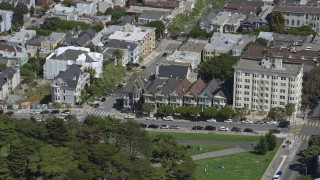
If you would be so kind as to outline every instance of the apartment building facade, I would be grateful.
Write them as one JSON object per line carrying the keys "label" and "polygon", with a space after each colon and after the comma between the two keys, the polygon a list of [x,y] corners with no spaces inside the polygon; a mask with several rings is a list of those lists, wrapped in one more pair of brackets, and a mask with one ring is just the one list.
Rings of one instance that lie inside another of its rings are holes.
{"label": "apartment building facade", "polygon": [[301,106],[303,68],[302,64],[283,63],[281,59],[263,59],[260,61],[245,59],[240,59],[234,66],[234,81],[233,104],[233,108],[241,108],[245,107],[252,110],[260,112],[267,112],[274,107],[285,107],[286,104],[291,103],[296,104],[296,112],[298,112]]}

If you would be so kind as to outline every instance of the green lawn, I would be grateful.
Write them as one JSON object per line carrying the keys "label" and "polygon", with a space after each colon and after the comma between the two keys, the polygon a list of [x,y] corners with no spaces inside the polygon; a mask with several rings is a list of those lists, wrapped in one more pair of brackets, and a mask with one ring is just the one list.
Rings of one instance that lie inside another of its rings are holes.
{"label": "green lawn", "polygon": [[[236,146],[226,145],[216,145],[212,144],[196,145],[194,144],[190,146],[192,146],[192,149],[187,151],[188,152],[187,154],[191,156],[193,155],[200,154],[203,152],[205,153],[206,152],[216,151],[232,148]],[[202,150],[199,150],[199,146],[203,147],[202,148]]]}
{"label": "green lawn", "polygon": [[[213,180],[211,179],[220,180],[237,180],[241,179],[246,180],[260,180],[280,145],[273,151],[269,152],[265,155],[258,155],[251,152],[248,152],[219,157],[211,158],[200,160],[195,161],[197,165],[196,174],[196,178],[200,180]],[[221,162],[225,169],[219,168]],[[205,174],[205,167],[208,171],[208,174]]]}
{"label": "green lawn", "polygon": [[238,135],[234,135],[216,134],[203,134],[189,133],[171,132],[161,132],[149,131],[150,136],[154,136],[158,134],[167,134],[171,135],[177,139],[178,140],[202,140],[221,141],[225,141],[240,142],[238,141],[247,142],[258,142],[258,141],[260,137],[258,136],[254,136]]}

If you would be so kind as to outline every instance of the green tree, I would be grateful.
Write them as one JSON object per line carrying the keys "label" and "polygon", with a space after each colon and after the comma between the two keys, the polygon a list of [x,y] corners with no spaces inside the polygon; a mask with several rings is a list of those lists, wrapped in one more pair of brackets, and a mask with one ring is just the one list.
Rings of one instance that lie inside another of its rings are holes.
{"label": "green tree", "polygon": [[140,64],[142,64],[144,60],[145,59],[141,56],[140,55],[138,60]]}
{"label": "green tree", "polygon": [[144,25],[144,26],[156,28],[155,33],[156,33],[156,37],[157,39],[161,38],[163,33],[164,33],[165,29],[165,25],[164,25],[163,21],[159,20],[155,21],[152,21]]}
{"label": "green tree", "polygon": [[145,103],[143,103],[141,108],[142,112],[146,113],[146,115],[147,113],[149,117],[150,113],[154,111],[154,109],[155,109],[153,104]]}
{"label": "green tree", "polygon": [[198,106],[190,106],[190,108],[189,106],[187,110],[189,115],[192,116],[199,116],[201,111],[201,108]]}
{"label": "green tree", "polygon": [[268,23],[269,23],[270,31],[274,32],[283,33],[285,32],[285,19],[282,13],[277,11],[272,13]]}
{"label": "green tree", "polygon": [[200,69],[204,77],[204,79],[208,81],[213,79],[214,78],[218,79],[222,81],[225,81],[229,79],[233,79],[233,66],[237,61],[239,58],[240,57],[236,57],[229,54],[222,54],[221,56],[217,56],[210,59],[202,62],[200,65]]}
{"label": "green tree", "polygon": [[273,107],[273,109],[272,107],[268,113],[268,117],[275,117],[277,119],[283,119],[285,116],[285,109],[284,109],[280,107]]}
{"label": "green tree", "polygon": [[15,124],[13,123],[9,123],[1,121],[0,122],[0,147],[4,146],[5,145],[9,144],[13,141],[18,137],[16,132],[15,129]]}
{"label": "green tree", "polygon": [[26,155],[25,148],[22,143],[23,142],[16,141],[14,141],[11,143],[10,150],[8,157],[8,162],[9,168],[13,177],[17,179],[22,178],[25,174],[25,168],[27,161]]}
{"label": "green tree", "polygon": [[293,103],[289,103],[285,105],[285,112],[286,116],[290,119],[290,118],[295,111],[296,111],[295,106],[297,106]]}
{"label": "green tree", "polygon": [[268,150],[270,151],[274,150],[277,144],[277,139],[275,135],[274,135],[272,131],[269,131],[265,136],[266,141],[268,145]]}
{"label": "green tree", "polygon": [[29,11],[30,15],[33,16],[35,12],[35,7],[33,6],[32,5]]}
{"label": "green tree", "polygon": [[46,128],[48,133],[46,138],[46,142],[48,142],[48,143],[58,147],[63,146],[65,145],[63,144],[71,140],[71,136],[68,130],[66,123],[62,119],[58,118],[53,118],[53,119],[48,121],[46,124]]}
{"label": "green tree", "polygon": [[121,61],[124,55],[123,51],[120,49],[115,49],[117,50],[113,51],[112,55],[116,58],[117,64],[118,65],[120,65],[120,61]]}
{"label": "green tree", "polygon": [[173,114],[174,112],[173,108],[171,107],[173,106],[167,105],[165,106],[161,106],[157,108],[157,113],[162,116],[168,116]]}
{"label": "green tree", "polygon": [[295,179],[298,180],[311,180],[315,179],[311,176],[309,175],[307,176],[299,176]]}
{"label": "green tree", "polygon": [[270,27],[267,25],[264,25],[257,27],[255,31],[258,32],[269,32],[270,31]]}
{"label": "green tree", "polygon": [[257,145],[255,148],[259,154],[263,155],[267,153],[268,149],[268,145],[265,137],[263,136],[261,136]]}
{"label": "green tree", "polygon": [[204,30],[200,28],[196,27],[194,28],[190,31],[189,37],[190,36],[193,38],[204,39],[204,40],[208,39],[208,33]]}
{"label": "green tree", "polygon": [[76,169],[78,164],[76,160],[74,158],[74,154],[70,149],[62,147],[55,147],[51,145],[47,145],[40,148],[39,153],[34,154],[29,156],[28,159],[29,163],[28,164],[28,168],[31,172],[35,173],[39,173],[43,176],[49,179],[55,178],[62,179],[65,177],[65,174],[71,171]]}
{"label": "green tree", "polygon": [[246,118],[246,116],[250,115],[250,110],[248,108],[244,108],[245,107],[241,108],[235,108],[234,113],[235,111],[235,118],[239,120],[243,119],[241,118]]}
{"label": "green tree", "polygon": [[0,9],[5,10],[14,10],[14,5],[8,2],[1,2],[0,5]]}
{"label": "green tree", "polygon": [[268,44],[268,40],[267,40],[263,38],[257,38],[255,42],[256,42],[260,45],[267,46]]}
{"label": "green tree", "polygon": [[11,176],[9,167],[6,157],[2,156],[0,156],[0,179],[3,180],[7,180],[11,179],[9,180],[14,179]]}
{"label": "green tree", "polygon": [[178,114],[182,117],[186,117],[188,114],[188,107],[184,106],[180,106],[180,107],[175,108],[174,113],[177,114]]}
{"label": "green tree", "polygon": [[262,11],[261,5],[260,7],[259,5],[256,9],[255,14],[258,16]]}
{"label": "green tree", "polygon": [[62,3],[65,7],[69,7],[70,1],[68,0],[63,0]]}
{"label": "green tree", "polygon": [[16,24],[14,23],[19,23],[20,26],[21,24],[21,27],[24,23],[24,15],[28,13],[28,7],[23,3],[18,3],[14,9],[13,13],[14,11],[12,22],[12,23]]}
{"label": "green tree", "polygon": [[218,114],[218,110],[216,108],[212,107],[207,107],[209,108],[204,109],[202,113],[203,116],[207,118],[213,118],[217,116]]}
{"label": "green tree", "polygon": [[315,30],[310,26],[308,25],[304,25],[302,26],[293,28],[289,28],[288,30],[288,34],[297,35],[307,36],[311,35],[315,35],[316,34]]}
{"label": "green tree", "polygon": [[218,113],[219,116],[226,117],[230,118],[234,116],[235,113],[233,109],[229,106],[225,106],[221,108]]}

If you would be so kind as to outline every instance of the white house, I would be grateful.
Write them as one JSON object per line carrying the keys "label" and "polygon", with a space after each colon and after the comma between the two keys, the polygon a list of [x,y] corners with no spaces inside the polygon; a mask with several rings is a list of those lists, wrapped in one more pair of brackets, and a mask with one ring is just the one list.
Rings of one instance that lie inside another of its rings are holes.
{"label": "white house", "polygon": [[174,53],[166,58],[166,61],[180,62],[185,63],[190,63],[192,69],[196,69],[200,63],[201,59],[201,53],[197,52],[183,51],[175,51]]}
{"label": "white house", "polygon": [[50,10],[50,17],[57,17],[63,20],[78,20],[78,14],[79,14],[77,10],[75,9],[77,8],[70,7],[66,7],[61,4],[57,4],[57,6],[56,4],[51,12]]}
{"label": "white house", "polygon": [[81,2],[76,4],[76,9],[80,15],[92,15],[96,13],[97,11],[96,7],[94,3],[95,2],[89,1],[85,1],[87,2]]}
{"label": "white house", "polygon": [[9,93],[13,91],[20,83],[20,70],[19,68],[9,67],[3,71],[0,72],[0,100],[5,101],[3,100],[7,100]]}
{"label": "white house", "polygon": [[13,15],[13,11],[1,10],[0,11],[1,17],[0,28],[0,32],[2,32],[9,31],[11,28]]}
{"label": "white house", "polygon": [[25,48],[26,46],[27,41],[31,40],[32,39],[36,36],[36,31],[34,30],[29,30],[21,29],[20,31],[15,33],[15,35],[14,35],[9,39],[8,40],[9,43],[15,45],[21,46]]}
{"label": "white house", "polygon": [[66,47],[61,47],[57,49],[46,58],[46,62],[43,66],[43,70],[44,78],[49,79],[54,79],[60,72],[61,71],[65,71],[69,66],[73,64],[82,65],[82,69],[88,68],[92,68],[94,69],[96,73],[95,77],[98,78],[102,72],[103,60],[103,54],[94,52],[90,52],[89,48],[80,47],[68,46]]}
{"label": "white house", "polygon": [[105,0],[103,1],[99,1],[98,4],[98,12],[104,13],[108,8],[112,8],[113,10],[114,6],[114,2],[111,0]]}

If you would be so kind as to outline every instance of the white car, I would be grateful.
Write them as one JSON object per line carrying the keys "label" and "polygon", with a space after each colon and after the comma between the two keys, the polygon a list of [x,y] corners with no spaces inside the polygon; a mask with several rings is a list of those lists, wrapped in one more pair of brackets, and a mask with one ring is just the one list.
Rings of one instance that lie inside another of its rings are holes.
{"label": "white car", "polygon": [[171,116],[166,116],[168,117],[164,117],[163,120],[166,121],[173,121],[173,117]]}
{"label": "white car", "polygon": [[42,120],[40,118],[36,118],[36,121],[41,122]]}
{"label": "white car", "polygon": [[167,125],[162,125],[161,124],[160,129],[169,129],[169,126]]}
{"label": "white car", "polygon": [[147,117],[146,120],[156,120],[156,117]]}
{"label": "white car", "polygon": [[132,115],[127,115],[123,118],[128,119],[134,119],[136,117]]}
{"label": "white car", "polygon": [[266,124],[271,125],[276,125],[278,123],[275,121],[269,121],[267,122],[266,123]]}
{"label": "white car", "polygon": [[222,131],[228,131],[230,129],[228,127],[222,126],[217,130]]}
{"label": "white car", "polygon": [[228,120],[224,120],[224,123],[232,123],[232,119],[226,119]]}
{"label": "white car", "polygon": [[246,119],[248,120],[244,120],[240,122],[243,124],[252,124],[253,123],[252,120]]}
{"label": "white car", "polygon": [[207,122],[216,122],[216,119],[212,118],[210,119],[208,119]]}
{"label": "white car", "polygon": [[29,113],[35,115],[36,114],[40,114],[40,111],[39,110],[36,110],[32,111]]}

